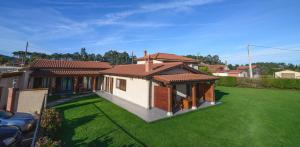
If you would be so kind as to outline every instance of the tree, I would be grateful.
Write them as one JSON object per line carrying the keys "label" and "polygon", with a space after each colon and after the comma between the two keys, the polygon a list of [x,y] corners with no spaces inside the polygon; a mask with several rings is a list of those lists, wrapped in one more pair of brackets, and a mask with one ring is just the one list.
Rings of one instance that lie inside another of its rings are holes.
{"label": "tree", "polygon": [[87,59],[87,53],[85,48],[81,48],[81,53],[80,51],[81,56],[81,60],[86,61]]}

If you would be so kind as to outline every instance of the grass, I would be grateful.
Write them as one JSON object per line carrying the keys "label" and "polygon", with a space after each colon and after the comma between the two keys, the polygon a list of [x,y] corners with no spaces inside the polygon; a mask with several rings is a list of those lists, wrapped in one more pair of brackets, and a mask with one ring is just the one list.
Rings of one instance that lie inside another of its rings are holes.
{"label": "grass", "polygon": [[64,117],[64,121],[60,136],[67,146],[165,146],[261,146],[300,146],[300,112],[300,91],[291,90],[259,89],[224,87],[217,87],[216,96],[223,103],[217,106],[195,111],[182,115],[166,119],[151,123],[147,123],[132,114],[105,100],[96,96],[92,96],[80,99],[75,101],[60,105],[56,107]]}

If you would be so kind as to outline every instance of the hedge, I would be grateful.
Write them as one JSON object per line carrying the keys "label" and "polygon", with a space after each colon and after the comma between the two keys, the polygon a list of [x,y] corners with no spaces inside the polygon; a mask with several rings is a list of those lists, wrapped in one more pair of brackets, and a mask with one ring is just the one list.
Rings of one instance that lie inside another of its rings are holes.
{"label": "hedge", "polygon": [[237,86],[237,78],[233,77],[219,77],[221,78],[217,81],[217,85],[223,86],[227,86],[232,87]]}
{"label": "hedge", "polygon": [[262,88],[271,88],[290,89],[300,89],[300,79],[283,79],[265,78],[253,78],[255,79],[245,78],[227,77],[220,77],[220,79],[215,83],[220,86],[224,86],[235,87],[235,86],[240,87]]}

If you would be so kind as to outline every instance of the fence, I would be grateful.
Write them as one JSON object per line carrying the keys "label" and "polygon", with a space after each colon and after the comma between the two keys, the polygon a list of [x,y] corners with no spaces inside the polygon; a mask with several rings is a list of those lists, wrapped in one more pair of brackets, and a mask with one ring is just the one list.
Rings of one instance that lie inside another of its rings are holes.
{"label": "fence", "polygon": [[47,104],[47,99],[48,95],[46,94],[45,93],[43,100],[42,105],[40,109],[40,115],[35,128],[34,135],[32,140],[31,147],[35,147],[36,145],[37,140],[39,136],[40,128],[41,119],[43,115],[44,109],[46,108]]}

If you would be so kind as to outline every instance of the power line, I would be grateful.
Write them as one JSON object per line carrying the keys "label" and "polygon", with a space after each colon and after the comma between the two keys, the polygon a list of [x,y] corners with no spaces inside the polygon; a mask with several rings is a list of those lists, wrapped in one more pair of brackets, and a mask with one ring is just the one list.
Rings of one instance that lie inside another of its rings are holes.
{"label": "power line", "polygon": [[258,45],[249,44],[249,46],[257,47],[268,48],[280,50],[294,51],[300,51],[300,49],[296,49],[284,48],[272,47],[268,46]]}

